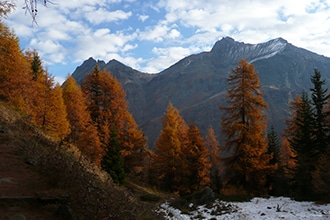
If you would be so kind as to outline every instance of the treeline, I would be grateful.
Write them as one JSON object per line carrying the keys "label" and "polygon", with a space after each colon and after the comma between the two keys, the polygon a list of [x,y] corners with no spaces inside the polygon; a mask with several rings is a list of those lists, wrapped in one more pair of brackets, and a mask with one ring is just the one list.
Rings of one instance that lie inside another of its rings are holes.
{"label": "treeline", "polygon": [[10,104],[22,113],[47,134],[58,141],[60,145],[74,145],[82,152],[82,156],[106,170],[116,183],[124,184],[127,176],[147,182],[161,189],[183,195],[195,192],[209,186],[216,192],[227,195],[283,195],[301,199],[330,201],[329,140],[330,121],[329,114],[330,107],[328,91],[323,88],[325,83],[319,71],[315,70],[311,78],[313,85],[309,93],[303,92],[290,102],[291,118],[287,119],[287,127],[280,139],[272,127],[267,131],[266,103],[263,98],[259,78],[253,66],[243,59],[228,76],[227,105],[219,107],[223,114],[221,121],[222,133],[225,140],[223,146],[218,142],[213,128],[209,128],[207,135],[204,139],[194,123],[187,125],[177,109],[170,102],[163,116],[162,129],[155,144],[155,153],[147,149],[146,138],[129,112],[125,93],[119,82],[108,72],[100,69],[96,66],[92,72],[88,74],[80,87],[70,75],[63,85],[56,84],[53,78],[43,66],[37,51],[22,52],[19,46],[19,40],[9,28],[1,22],[0,27],[0,99]]}
{"label": "treeline", "polygon": [[156,148],[150,171],[151,181],[164,189],[177,192],[182,195],[200,190],[205,186],[209,186],[222,195],[238,195],[261,196],[269,195],[282,196],[289,196],[299,200],[307,200],[330,201],[330,172],[329,168],[330,158],[330,116],[329,112],[330,108],[329,96],[320,72],[316,68],[311,78],[313,86],[308,94],[305,90],[290,103],[291,118],[286,121],[287,126],[283,134],[279,138],[272,125],[267,131],[267,119],[266,114],[267,104],[264,100],[258,76],[253,66],[243,59],[239,63],[228,77],[228,86],[226,98],[227,105],[219,107],[223,114],[221,121],[222,134],[225,139],[223,147],[216,139],[212,128],[210,128],[205,139],[202,138],[198,129],[194,124],[187,126],[179,114],[178,110],[170,103],[163,118],[162,130],[156,143]]}

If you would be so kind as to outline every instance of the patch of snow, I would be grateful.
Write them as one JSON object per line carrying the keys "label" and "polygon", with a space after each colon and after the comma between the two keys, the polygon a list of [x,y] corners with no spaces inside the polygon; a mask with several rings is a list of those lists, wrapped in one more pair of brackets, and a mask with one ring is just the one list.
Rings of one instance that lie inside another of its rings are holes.
{"label": "patch of snow", "polygon": [[[204,206],[199,206],[193,211],[184,214],[179,210],[172,207],[167,203],[162,204],[157,212],[162,213],[165,219],[176,220],[205,219],[229,220],[229,219],[262,220],[284,219],[289,220],[302,219],[315,220],[323,220],[330,219],[330,204],[319,205],[312,202],[298,202],[286,197],[270,197],[269,199],[263,198],[254,198],[249,202],[232,202],[216,201],[212,207],[208,208]],[[216,210],[220,202],[222,206],[231,207],[229,213],[227,209],[222,213]]]}
{"label": "patch of snow", "polygon": [[250,63],[256,62],[258,60],[270,58],[283,51],[288,43],[287,41],[281,38],[276,38],[278,39],[271,40],[265,43],[255,44],[251,44],[237,43],[233,46],[225,53],[234,60],[240,59],[244,58],[245,59]]}
{"label": "patch of snow", "polygon": [[256,57],[254,59],[250,60],[250,63],[252,63],[258,60],[270,58],[270,57],[274,56],[279,53],[282,52],[287,44],[288,43],[284,40],[280,38],[276,38],[278,39],[275,39],[266,43],[260,44],[255,45],[255,49],[257,53]]}

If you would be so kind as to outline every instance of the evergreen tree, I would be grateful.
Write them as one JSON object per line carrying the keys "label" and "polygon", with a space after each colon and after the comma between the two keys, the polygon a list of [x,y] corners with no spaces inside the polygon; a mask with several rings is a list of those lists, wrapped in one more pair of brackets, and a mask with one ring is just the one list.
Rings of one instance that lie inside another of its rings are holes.
{"label": "evergreen tree", "polygon": [[279,196],[283,195],[283,193],[287,188],[287,187],[284,176],[284,172],[281,165],[281,147],[279,139],[273,125],[271,125],[270,129],[267,134],[268,146],[268,153],[272,155],[274,157],[270,160],[270,164],[278,166],[278,168],[274,173],[270,175],[268,181],[269,181],[270,189],[270,193],[273,195]]}
{"label": "evergreen tree", "polygon": [[111,136],[108,143],[105,154],[102,159],[101,164],[102,168],[108,173],[109,173],[113,181],[118,184],[123,185],[125,182],[126,177],[124,169],[123,159],[120,150],[121,148],[119,143],[117,134],[115,130],[116,129],[112,129],[111,134]]}
{"label": "evergreen tree", "polygon": [[313,194],[312,175],[313,165],[312,161],[314,150],[313,148],[315,139],[314,124],[314,120],[312,108],[311,103],[306,92],[303,92],[301,98],[301,103],[298,108],[296,113],[296,117],[294,122],[297,128],[296,132],[290,142],[292,148],[296,151],[297,155],[297,165],[294,177],[295,198],[300,200],[301,199],[312,199]]}
{"label": "evergreen tree", "polygon": [[315,135],[314,150],[313,155],[317,157],[325,151],[329,144],[329,125],[326,118],[329,113],[325,112],[325,106],[329,99],[329,94],[327,93],[327,89],[322,88],[325,84],[325,80],[321,80],[321,73],[316,69],[314,69],[314,74],[311,78],[311,81],[315,87],[311,89],[312,95],[312,99],[314,116],[315,120]]}
{"label": "evergreen tree", "polygon": [[280,142],[276,132],[273,125],[272,124],[268,133],[267,132],[268,148],[268,152],[269,154],[273,154],[273,159],[269,162],[274,165],[276,164],[280,164]]}
{"label": "evergreen tree", "polygon": [[312,180],[313,190],[315,194],[315,199],[320,199],[327,198],[324,200],[329,200],[330,191],[329,188],[329,176],[330,172],[328,171],[327,167],[330,161],[329,151],[329,124],[327,118],[329,114],[329,109],[328,111],[327,106],[329,98],[328,90],[323,88],[325,84],[325,80],[321,80],[322,77],[320,72],[316,69],[314,69],[314,75],[311,76],[311,81],[314,87],[311,90],[312,94],[312,101],[314,117],[314,133],[315,139],[310,163],[312,175]]}
{"label": "evergreen tree", "polygon": [[290,143],[295,150],[297,151],[298,155],[304,155],[309,157],[310,158],[313,154],[314,150],[313,148],[315,140],[314,129],[314,120],[312,108],[311,103],[306,92],[302,92],[301,101],[300,105],[298,107],[295,120],[294,122],[297,128],[295,133]]}
{"label": "evergreen tree", "polygon": [[222,121],[222,131],[227,140],[225,144],[230,154],[224,161],[226,168],[226,182],[227,186],[243,187],[247,192],[260,194],[266,192],[266,177],[277,168],[270,165],[271,155],[267,154],[267,150],[268,146],[265,132],[267,121],[264,111],[266,110],[267,106],[260,91],[259,78],[253,66],[243,59],[239,63],[237,67],[233,70],[228,79],[229,89],[227,89],[227,97],[228,107],[222,107],[224,114]]}

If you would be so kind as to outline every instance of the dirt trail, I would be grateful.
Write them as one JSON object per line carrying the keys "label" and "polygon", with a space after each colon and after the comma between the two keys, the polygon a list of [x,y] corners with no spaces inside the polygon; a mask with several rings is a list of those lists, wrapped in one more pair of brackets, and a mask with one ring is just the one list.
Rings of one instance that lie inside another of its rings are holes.
{"label": "dirt trail", "polygon": [[63,194],[60,190],[57,190],[48,185],[47,181],[40,176],[37,172],[38,166],[31,161],[26,160],[20,153],[18,148],[4,141],[0,137],[0,219],[57,219],[56,215],[56,211],[60,204],[57,198],[61,198]]}

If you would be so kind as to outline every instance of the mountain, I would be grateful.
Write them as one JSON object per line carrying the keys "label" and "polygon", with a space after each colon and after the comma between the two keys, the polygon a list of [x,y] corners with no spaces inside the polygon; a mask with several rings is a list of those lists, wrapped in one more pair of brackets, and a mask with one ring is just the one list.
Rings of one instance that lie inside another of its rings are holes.
{"label": "mountain", "polygon": [[329,83],[330,75],[330,58],[297,47],[280,38],[274,39],[264,43],[256,44],[248,44],[236,41],[228,36],[215,43],[211,51],[188,56],[161,72],[156,74],[143,73],[133,69],[115,60],[111,60],[107,63],[90,58],[74,71],[73,76],[80,83],[86,74],[91,72],[95,65],[112,73],[122,83],[127,95],[130,111],[148,138],[150,147],[153,148],[161,127],[161,119],[170,100],[188,124],[194,122],[204,135],[210,126],[214,128],[221,141],[220,128],[221,112],[218,107],[225,104],[225,98],[228,74],[239,62],[243,58],[254,65],[263,86],[264,98],[269,105],[268,112],[269,124],[273,124],[279,135],[285,125],[285,121],[289,116],[288,104],[296,94],[300,94],[303,90],[308,91],[311,86],[310,77],[316,68],[320,71],[324,79]]}

